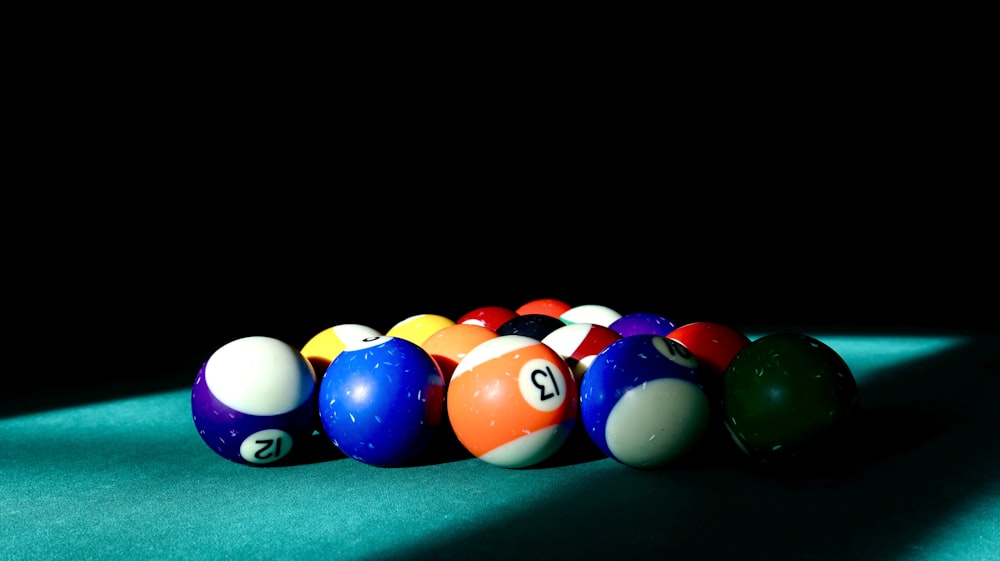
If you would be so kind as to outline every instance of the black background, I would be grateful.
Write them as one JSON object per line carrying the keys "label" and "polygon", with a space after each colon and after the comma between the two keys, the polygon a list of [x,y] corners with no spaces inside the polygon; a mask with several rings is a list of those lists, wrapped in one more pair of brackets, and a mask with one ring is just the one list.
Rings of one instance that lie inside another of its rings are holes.
{"label": "black background", "polygon": [[[259,77],[283,71],[285,61],[248,59],[170,66],[168,54],[122,73],[114,64],[63,65],[74,76],[72,96],[47,89],[40,98],[46,107],[11,155],[28,170],[5,209],[9,343],[7,409],[21,409],[41,400],[75,399],[187,385],[214,349],[240,336],[269,335],[300,347],[315,333],[338,323],[363,323],[381,331],[414,314],[435,313],[453,318],[482,305],[518,306],[537,297],[608,306],[622,313],[653,310],[681,323],[708,319],[748,330],[995,330],[997,311],[995,204],[984,187],[985,151],[962,127],[973,115],[956,90],[941,98],[925,87],[928,59],[896,60],[891,74],[879,63],[840,65],[837,53],[825,52],[821,60],[722,58],[723,66],[690,65],[675,70],[665,90],[660,71],[603,59],[600,71],[581,65],[594,80],[543,71],[499,81],[487,70],[414,81],[335,79],[336,89],[311,74],[262,83]],[[395,65],[414,79],[412,63]]]}
{"label": "black background", "polygon": [[39,267],[21,269],[24,290],[11,292],[11,305],[29,311],[16,330],[28,360],[25,369],[8,371],[19,383],[5,395],[9,411],[152,390],[186,387],[215,348],[241,336],[269,335],[299,347],[320,330],[341,323],[362,323],[384,332],[410,315],[433,312],[453,319],[485,304],[515,307],[535,298],[557,298],[572,305],[603,304],[623,313],[652,310],[679,324],[702,320],[726,323],[745,330],[862,331],[995,330],[995,292],[987,250],[945,232],[938,222],[838,199],[839,191],[710,190],[708,197],[683,197],[685,189],[665,176],[642,188],[620,176],[607,176],[584,187],[569,182],[558,187],[509,184],[489,188],[472,184],[449,188],[354,185],[335,179],[297,194],[283,188],[282,178],[257,189],[181,196],[164,190],[164,202],[132,203],[100,216],[86,213],[47,250],[28,254]]}

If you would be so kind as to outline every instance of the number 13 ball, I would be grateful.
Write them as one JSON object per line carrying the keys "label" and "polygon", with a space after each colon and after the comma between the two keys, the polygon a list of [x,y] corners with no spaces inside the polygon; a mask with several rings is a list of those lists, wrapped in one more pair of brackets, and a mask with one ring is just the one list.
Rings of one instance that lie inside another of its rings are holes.
{"label": "number 13 ball", "polygon": [[531,466],[549,458],[564,444],[576,423],[578,408],[578,393],[573,373],[564,359],[554,350],[537,339],[522,335],[501,335],[478,344],[460,360],[453,373],[447,391],[447,413],[456,436],[463,446],[479,459],[501,467],[516,468]]}
{"label": "number 13 ball", "polygon": [[313,367],[298,350],[279,340],[269,337],[253,336],[234,340],[216,350],[202,366],[193,385],[191,403],[194,424],[206,444],[220,456],[237,463],[252,465],[272,464],[286,458],[293,450],[293,444],[306,441],[313,433],[317,413],[316,398],[317,383]]}
{"label": "number 13 ball", "polygon": [[695,446],[706,431],[711,417],[711,406],[697,369],[697,361],[685,347],[660,335],[641,334],[624,337],[610,344],[595,357],[580,383],[581,418],[587,433],[598,447],[610,457],[628,466],[639,468],[657,468],[667,465]]}

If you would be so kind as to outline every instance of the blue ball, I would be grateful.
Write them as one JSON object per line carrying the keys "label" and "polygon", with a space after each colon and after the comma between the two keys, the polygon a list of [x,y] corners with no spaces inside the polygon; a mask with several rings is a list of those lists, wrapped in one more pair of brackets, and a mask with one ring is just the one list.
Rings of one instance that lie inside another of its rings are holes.
{"label": "blue ball", "polygon": [[345,455],[367,464],[379,466],[394,466],[406,463],[423,451],[434,437],[443,419],[445,384],[443,374],[434,359],[419,345],[403,338],[382,335],[368,337],[352,343],[339,353],[329,365],[321,381],[318,404],[321,422],[326,435]]}
{"label": "blue ball", "polygon": [[580,414],[583,427],[590,438],[606,455],[623,464],[638,468],[659,468],[672,463],[693,448],[706,432],[711,416],[711,405],[700,377],[697,361],[691,353],[679,343],[657,335],[639,334],[624,337],[610,344],[597,354],[580,383]]}

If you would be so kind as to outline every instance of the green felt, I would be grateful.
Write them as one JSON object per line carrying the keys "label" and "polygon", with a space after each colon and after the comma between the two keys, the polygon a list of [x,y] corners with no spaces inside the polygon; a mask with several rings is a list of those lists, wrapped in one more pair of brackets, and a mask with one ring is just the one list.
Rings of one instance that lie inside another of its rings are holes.
{"label": "green felt", "polygon": [[0,418],[3,507],[0,513],[0,559],[10,561],[112,559],[242,560],[353,559],[590,559],[947,560],[1000,560],[1000,450],[995,412],[1000,398],[1000,339],[992,335],[814,335],[842,354],[859,382],[862,412],[851,453],[830,465],[794,473],[765,471],[747,464],[727,447],[706,446],[686,461],[662,470],[641,471],[593,454],[585,440],[572,440],[553,460],[530,469],[504,469],[471,457],[445,437],[411,466],[379,469],[345,457],[317,441],[313,462],[283,467],[250,467],[217,458],[197,436],[190,414],[190,388]]}

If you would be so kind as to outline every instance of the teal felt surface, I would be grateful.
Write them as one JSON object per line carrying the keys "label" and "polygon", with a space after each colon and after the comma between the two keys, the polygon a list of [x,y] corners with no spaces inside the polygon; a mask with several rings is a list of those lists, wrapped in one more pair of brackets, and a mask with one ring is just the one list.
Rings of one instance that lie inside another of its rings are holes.
{"label": "teal felt surface", "polygon": [[779,474],[749,466],[727,448],[705,451],[663,470],[641,471],[593,454],[584,441],[573,441],[551,461],[528,469],[504,469],[475,459],[445,438],[412,465],[381,469],[346,458],[317,441],[312,462],[282,467],[248,467],[220,459],[202,443],[191,421],[189,388],[0,418],[3,506],[0,516],[0,558],[8,561],[112,559],[216,560],[377,559],[694,559],[843,560],[847,559],[992,561],[1000,559],[1000,441],[996,436],[996,410],[1000,396],[1000,338],[993,335],[844,335],[816,333],[846,359],[859,383],[863,409],[852,453],[823,469]]}

